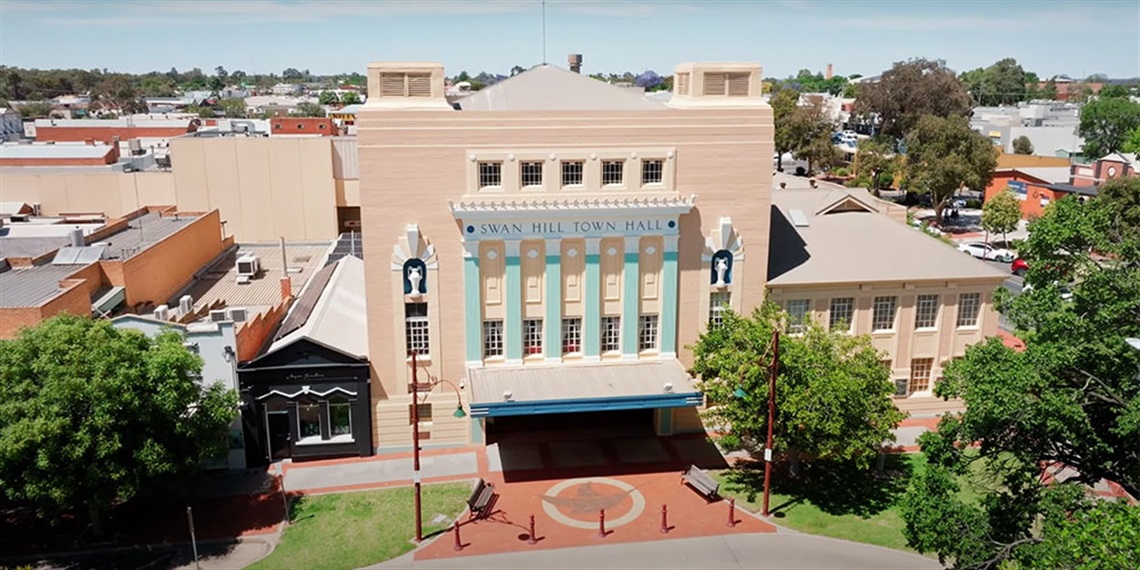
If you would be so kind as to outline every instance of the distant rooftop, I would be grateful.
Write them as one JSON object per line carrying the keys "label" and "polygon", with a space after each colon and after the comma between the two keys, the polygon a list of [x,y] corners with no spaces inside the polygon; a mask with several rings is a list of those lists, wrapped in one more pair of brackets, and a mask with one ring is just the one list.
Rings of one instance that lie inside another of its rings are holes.
{"label": "distant rooftop", "polygon": [[[0,272],[0,308],[14,308],[37,307],[60,294],[59,282],[82,268],[78,266],[63,266],[41,265],[36,267],[9,269]],[[0,262],[0,267],[6,267],[6,263]]]}
{"label": "distant rooftop", "polygon": [[100,243],[109,243],[107,252],[111,259],[126,259],[136,255],[150,246],[166,238],[198,219],[201,216],[181,214],[161,216],[157,213],[152,212],[130,221],[126,229],[100,239]]}
{"label": "distant rooftop", "polygon": [[471,94],[456,101],[464,111],[557,111],[580,110],[658,110],[668,108],[663,102],[646,97],[642,91],[619,87],[549,64],[543,64]]}
{"label": "distant rooftop", "polygon": [[76,159],[101,158],[105,157],[114,147],[110,145],[97,144],[89,145],[81,143],[69,144],[58,143],[56,144],[6,144],[0,145],[0,159],[63,159],[72,158]]}

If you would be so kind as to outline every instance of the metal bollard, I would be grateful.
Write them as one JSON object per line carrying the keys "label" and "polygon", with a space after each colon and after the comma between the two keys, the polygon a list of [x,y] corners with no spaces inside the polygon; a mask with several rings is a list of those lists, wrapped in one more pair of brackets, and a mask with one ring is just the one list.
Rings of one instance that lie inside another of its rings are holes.
{"label": "metal bollard", "polygon": [[535,515],[530,515],[529,523],[530,523],[528,544],[536,544],[537,542],[535,527]]}
{"label": "metal bollard", "polygon": [[736,499],[732,498],[729,505],[728,518],[726,526],[730,527],[734,527],[736,523],[735,520],[735,500]]}
{"label": "metal bollard", "polygon": [[667,505],[663,503],[661,510],[661,522],[660,533],[665,534],[669,531],[668,525],[667,514]]}
{"label": "metal bollard", "polygon": [[460,530],[460,526],[458,522],[456,522],[453,527],[454,529],[454,551],[460,551],[464,548],[461,541]]}
{"label": "metal bollard", "polygon": [[605,538],[607,534],[605,528],[605,513],[603,508],[599,512],[599,529],[598,538]]}

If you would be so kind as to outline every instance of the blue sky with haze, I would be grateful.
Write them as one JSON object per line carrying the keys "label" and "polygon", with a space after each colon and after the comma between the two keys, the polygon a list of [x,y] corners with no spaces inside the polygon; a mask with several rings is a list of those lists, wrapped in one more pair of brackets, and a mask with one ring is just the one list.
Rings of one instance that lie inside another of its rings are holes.
{"label": "blue sky with haze", "polygon": [[[759,61],[768,76],[784,77],[804,67],[819,71],[832,62],[836,74],[875,75],[899,60],[917,56],[944,59],[956,70],[986,66],[1003,57],[1015,57],[1024,68],[1045,77],[1061,73],[1080,78],[1098,72],[1114,77],[1140,77],[1140,1],[869,1],[592,1],[547,0],[546,5],[546,60],[565,67],[567,53],[583,53],[585,73],[654,70],[665,75],[682,61]],[[0,0],[0,64],[24,67],[104,68],[134,72],[198,67],[212,74],[213,67],[267,73],[294,67],[319,74],[364,71],[369,60],[440,60],[450,76],[462,70],[506,73],[515,64],[527,67],[542,62],[542,6],[538,0],[398,1],[138,0],[117,2]]]}

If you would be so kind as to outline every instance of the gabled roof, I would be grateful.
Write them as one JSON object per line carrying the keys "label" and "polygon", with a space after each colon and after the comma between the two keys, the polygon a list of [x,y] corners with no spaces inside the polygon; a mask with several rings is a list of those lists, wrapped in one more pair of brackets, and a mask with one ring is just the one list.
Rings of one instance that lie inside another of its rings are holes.
{"label": "gabled roof", "polygon": [[545,63],[483,89],[456,101],[463,111],[569,111],[592,110],[654,110],[667,108],[664,103],[646,97],[644,93],[638,90],[614,86],[601,81]]}
{"label": "gabled roof", "polygon": [[1040,167],[999,168],[994,172],[1016,172],[1042,181],[1046,183],[1062,183],[1070,181],[1071,169],[1067,166],[1044,166]]}
{"label": "gabled roof", "polygon": [[777,189],[772,192],[769,256],[769,286],[813,285],[811,284],[987,279],[999,282],[1005,278],[1005,273],[971,257],[878,211],[873,198],[865,192],[853,189],[822,190],[818,189],[793,190]]}
{"label": "gabled roof", "polygon": [[268,349],[267,354],[277,351],[299,340],[306,339],[348,355],[364,358],[368,356],[368,338],[366,316],[364,269],[363,261],[353,256],[346,256],[324,270],[332,268],[331,274],[323,287],[312,287],[320,293],[311,305],[300,303],[287,319],[291,323],[301,322],[299,326],[274,341]]}

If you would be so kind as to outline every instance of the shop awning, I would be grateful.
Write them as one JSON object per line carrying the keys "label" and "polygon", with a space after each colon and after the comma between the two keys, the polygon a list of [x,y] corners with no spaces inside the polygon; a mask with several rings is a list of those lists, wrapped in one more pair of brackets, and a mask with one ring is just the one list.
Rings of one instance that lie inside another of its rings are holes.
{"label": "shop awning", "polygon": [[518,366],[487,366],[468,369],[468,377],[471,387],[470,413],[474,417],[483,417],[656,408],[690,407],[702,405],[703,396],[680,362],[674,359],[551,365],[541,364]]}

